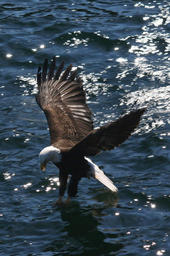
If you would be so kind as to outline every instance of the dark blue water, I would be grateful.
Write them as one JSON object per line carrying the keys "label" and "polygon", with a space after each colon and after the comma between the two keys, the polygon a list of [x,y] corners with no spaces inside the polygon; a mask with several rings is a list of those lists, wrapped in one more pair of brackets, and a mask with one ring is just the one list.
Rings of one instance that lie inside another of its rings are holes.
{"label": "dark blue water", "polygon": [[[170,23],[170,5],[169,1],[97,0],[78,0],[56,1],[52,0],[8,1],[1,0],[0,6],[0,158],[0,256],[21,256],[52,256],[57,255],[106,256],[110,255],[123,256],[139,256],[170,255],[170,128],[170,106],[169,61],[170,39],[169,35]],[[82,180],[79,189],[79,195],[68,207],[58,208],[52,206],[58,195],[58,171],[54,166],[49,164],[46,174],[40,172],[38,155],[40,150],[49,144],[49,138],[46,121],[43,114],[35,102],[36,83],[35,76],[38,65],[42,63],[45,57],[51,58],[53,54],[57,56],[57,63],[63,60],[68,64],[78,66],[80,75],[83,79],[89,105],[94,113],[94,121],[97,126],[114,119],[136,107],[147,106],[148,109],[134,135],[120,147],[112,151],[103,153],[93,158],[96,163],[103,168],[119,189],[117,197],[96,181]]]}

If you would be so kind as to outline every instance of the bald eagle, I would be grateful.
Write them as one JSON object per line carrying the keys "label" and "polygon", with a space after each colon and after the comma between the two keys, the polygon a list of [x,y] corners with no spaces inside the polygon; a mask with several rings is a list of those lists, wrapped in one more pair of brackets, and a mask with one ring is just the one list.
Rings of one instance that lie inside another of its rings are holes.
{"label": "bald eagle", "polygon": [[82,86],[82,82],[76,71],[72,71],[72,65],[70,65],[63,71],[64,67],[64,63],[63,61],[56,70],[56,58],[54,57],[49,66],[46,58],[42,67],[38,67],[37,77],[38,91],[36,95],[36,101],[45,114],[48,123],[51,143],[51,145],[44,148],[39,154],[40,160],[40,166],[42,170],[46,170],[46,164],[50,161],[58,167],[59,171],[59,197],[58,202],[62,202],[63,197],[67,186],[68,178],[69,176],[70,178],[67,191],[68,191],[68,200],[77,194],[78,183],[82,177],[93,178],[97,179],[112,191],[117,193],[117,188],[113,183],[96,164],[87,157],[94,156],[101,151],[110,150],[118,146],[128,138],[135,129],[139,123],[141,115],[145,112],[145,108],[141,108],[133,111],[121,117],[117,120],[95,129],[93,128],[92,114],[86,103],[85,93]]}

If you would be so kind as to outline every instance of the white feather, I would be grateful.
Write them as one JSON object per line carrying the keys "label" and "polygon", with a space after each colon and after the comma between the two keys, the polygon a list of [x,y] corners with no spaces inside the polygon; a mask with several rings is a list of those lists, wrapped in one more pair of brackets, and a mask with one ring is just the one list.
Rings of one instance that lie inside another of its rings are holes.
{"label": "white feather", "polygon": [[117,192],[118,190],[117,188],[113,183],[104,173],[97,165],[92,162],[92,160],[86,157],[85,158],[88,162],[91,168],[91,170],[93,177],[100,181],[103,184],[113,192]]}

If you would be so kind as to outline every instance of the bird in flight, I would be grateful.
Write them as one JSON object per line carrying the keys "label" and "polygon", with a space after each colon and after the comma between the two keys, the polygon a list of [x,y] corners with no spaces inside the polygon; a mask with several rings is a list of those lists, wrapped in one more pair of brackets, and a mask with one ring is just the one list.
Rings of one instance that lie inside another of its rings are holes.
{"label": "bird in flight", "polygon": [[85,92],[84,92],[81,79],[77,74],[76,70],[72,71],[72,65],[70,65],[63,71],[64,67],[64,63],[63,61],[56,70],[56,59],[54,56],[49,66],[46,58],[42,67],[38,67],[37,77],[38,91],[36,95],[36,101],[45,114],[48,123],[51,143],[50,145],[41,150],[39,155],[40,159],[40,164],[41,170],[45,170],[46,166],[49,161],[55,164],[59,170],[59,197],[57,202],[61,204],[66,188],[67,188],[68,195],[67,202],[77,194],[78,184],[82,177],[90,178],[92,177],[98,180],[113,192],[117,192],[117,188],[113,183],[95,163],[93,163],[89,156],[94,156],[102,151],[114,149],[126,140],[133,132],[138,125],[141,117],[145,110],[145,108],[140,108],[122,116],[118,119],[96,129],[93,127],[92,114],[86,102]]}

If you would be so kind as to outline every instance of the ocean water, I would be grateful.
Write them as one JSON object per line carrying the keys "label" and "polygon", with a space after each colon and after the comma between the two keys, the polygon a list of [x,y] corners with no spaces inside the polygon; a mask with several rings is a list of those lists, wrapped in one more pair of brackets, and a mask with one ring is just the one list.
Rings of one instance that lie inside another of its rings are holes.
{"label": "ocean water", "polygon": [[[95,1],[89,0],[70,0],[56,1],[52,0],[8,1],[0,0],[0,7],[0,159],[0,256],[52,256],[57,255],[96,256],[170,256],[170,138],[170,85],[169,81],[170,19],[170,4],[168,0],[141,1],[137,0],[99,0]],[[58,195],[58,170],[50,163],[45,174],[40,171],[38,155],[40,150],[49,144],[49,135],[45,118],[35,101],[37,67],[43,63],[44,58],[51,58],[56,54],[58,65],[63,59],[67,65],[72,63],[74,67],[78,67],[80,76],[83,80],[89,106],[94,113],[93,117],[95,126],[99,126],[124,114],[135,108],[147,106],[147,111],[144,115],[138,128],[134,134],[117,149],[94,156],[93,161],[100,166],[115,183],[119,190],[118,194],[114,195],[98,182],[84,179],[80,183],[78,196],[66,207],[53,207]]]}

